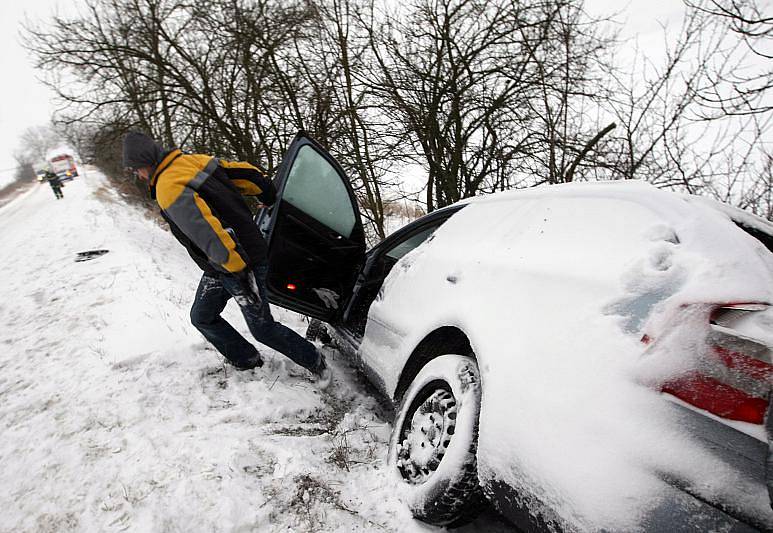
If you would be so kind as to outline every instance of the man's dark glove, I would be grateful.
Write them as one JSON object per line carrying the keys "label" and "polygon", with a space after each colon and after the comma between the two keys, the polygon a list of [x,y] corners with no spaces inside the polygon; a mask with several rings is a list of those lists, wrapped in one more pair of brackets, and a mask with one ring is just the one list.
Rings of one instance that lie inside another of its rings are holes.
{"label": "man's dark glove", "polygon": [[249,268],[246,268],[241,272],[234,274],[240,286],[240,294],[234,295],[234,298],[240,306],[260,306],[262,303],[258,287],[254,274]]}

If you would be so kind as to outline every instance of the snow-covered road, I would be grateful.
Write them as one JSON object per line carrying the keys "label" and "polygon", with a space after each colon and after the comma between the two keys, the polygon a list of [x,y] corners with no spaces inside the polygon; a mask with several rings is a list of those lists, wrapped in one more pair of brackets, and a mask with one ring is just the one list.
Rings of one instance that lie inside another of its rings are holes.
{"label": "snow-covered road", "polygon": [[[0,531],[435,531],[411,519],[385,474],[384,462],[390,427],[380,416],[377,404],[345,361],[329,353],[337,377],[329,393],[318,393],[299,368],[265,347],[261,351],[270,361],[262,370],[239,373],[223,366],[220,358],[189,323],[188,311],[200,273],[170,234],[118,197],[98,172],[89,171],[64,187],[64,199],[57,201],[47,185],[38,186],[0,209],[0,249],[4,258],[0,294],[0,510]],[[275,308],[277,318],[302,333],[306,324],[300,316]],[[494,517],[485,517],[464,531],[506,530]],[[87,262],[75,262],[77,252],[108,248],[109,253]],[[247,335],[238,310],[229,303],[226,316]]]}

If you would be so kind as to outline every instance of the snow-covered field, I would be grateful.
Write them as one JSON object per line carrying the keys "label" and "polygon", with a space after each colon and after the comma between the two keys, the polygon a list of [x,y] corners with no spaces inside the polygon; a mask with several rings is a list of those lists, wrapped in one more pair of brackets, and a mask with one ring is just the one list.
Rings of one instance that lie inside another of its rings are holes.
{"label": "snow-covered field", "polygon": [[[48,185],[37,186],[0,209],[0,249],[5,257],[0,288],[0,509],[0,531],[437,531],[412,519],[385,473],[386,446],[391,429],[380,406],[347,363],[334,352],[327,352],[337,376],[329,392],[319,393],[301,369],[271,350],[260,349],[269,362],[263,369],[241,373],[223,366],[219,356],[189,323],[188,311],[200,273],[170,234],[112,193],[102,175],[88,170],[64,188],[64,199],[57,201]],[[507,531],[493,514],[460,531]],[[275,308],[276,318],[303,334],[306,324],[301,316]],[[86,262],[75,262],[77,252],[108,248],[109,253]],[[230,303],[225,315],[250,339],[235,305]]]}

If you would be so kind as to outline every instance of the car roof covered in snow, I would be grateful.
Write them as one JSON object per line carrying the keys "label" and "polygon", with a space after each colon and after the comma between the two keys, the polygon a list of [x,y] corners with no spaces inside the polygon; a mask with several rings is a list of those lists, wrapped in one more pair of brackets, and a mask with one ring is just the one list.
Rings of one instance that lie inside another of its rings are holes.
{"label": "car roof covered in snow", "polygon": [[557,198],[579,198],[612,199],[637,203],[669,218],[665,211],[673,211],[669,207],[674,208],[678,213],[680,204],[683,208],[685,202],[706,206],[724,214],[736,222],[773,236],[773,223],[752,213],[707,197],[663,190],[641,180],[626,180],[624,181],[601,181],[543,185],[526,189],[517,189],[463,200],[454,205],[474,203]]}

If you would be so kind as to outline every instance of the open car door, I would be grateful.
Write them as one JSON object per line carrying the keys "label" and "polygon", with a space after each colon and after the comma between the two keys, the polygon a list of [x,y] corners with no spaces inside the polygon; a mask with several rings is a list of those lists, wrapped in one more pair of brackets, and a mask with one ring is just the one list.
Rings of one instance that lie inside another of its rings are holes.
{"label": "open car door", "polygon": [[299,132],[291,144],[278,170],[275,181],[278,197],[273,207],[260,213],[256,221],[268,244],[269,271],[267,281],[269,301],[277,305],[328,322],[335,322],[350,296],[357,274],[365,259],[365,238],[359,211],[353,190],[341,167],[322,146],[303,132]]}

